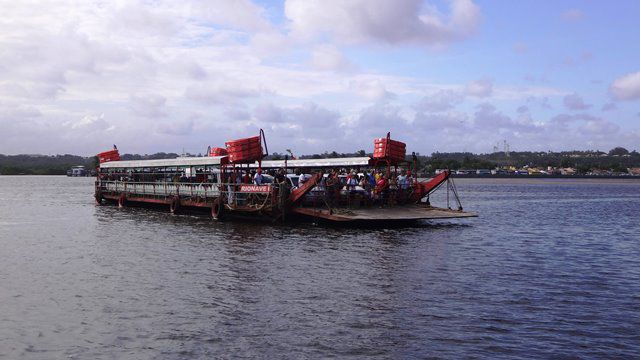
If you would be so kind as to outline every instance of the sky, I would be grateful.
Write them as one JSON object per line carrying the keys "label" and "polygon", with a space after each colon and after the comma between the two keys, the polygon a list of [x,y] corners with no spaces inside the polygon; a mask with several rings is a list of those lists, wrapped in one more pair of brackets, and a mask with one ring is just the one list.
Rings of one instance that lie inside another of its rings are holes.
{"label": "sky", "polygon": [[640,1],[598,1],[344,0],[72,1],[0,1],[0,154],[74,154],[90,156],[116,145],[124,153],[205,152],[208,146],[223,146],[227,140],[253,136],[264,128],[269,151],[282,153],[289,148],[296,154],[373,150],[373,139],[391,133],[392,138],[406,142],[409,151],[421,153],[464,151],[488,153],[506,139],[512,151],[604,150],[619,146],[640,151]]}

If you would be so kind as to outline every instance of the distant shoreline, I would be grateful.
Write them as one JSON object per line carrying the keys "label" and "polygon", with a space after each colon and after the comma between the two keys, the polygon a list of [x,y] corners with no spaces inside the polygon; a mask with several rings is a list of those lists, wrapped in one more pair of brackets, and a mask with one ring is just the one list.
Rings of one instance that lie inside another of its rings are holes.
{"label": "distant shoreline", "polygon": [[486,175],[469,174],[463,175],[452,174],[451,178],[469,178],[492,179],[623,179],[640,180],[640,176],[624,176],[602,175],[603,176],[595,175],[510,175],[506,174]]}
{"label": "distant shoreline", "polygon": [[[623,180],[640,181],[640,176],[607,176],[585,175],[479,175],[475,174],[461,175],[452,174],[452,179],[505,179],[528,180],[558,179],[565,180],[578,180],[582,179],[601,180]],[[41,177],[45,176],[68,177],[67,175],[51,174],[0,174],[0,177],[29,176],[34,176]],[[72,178],[95,178],[95,176],[81,176],[83,177],[69,177]],[[428,179],[420,177],[420,181]]]}

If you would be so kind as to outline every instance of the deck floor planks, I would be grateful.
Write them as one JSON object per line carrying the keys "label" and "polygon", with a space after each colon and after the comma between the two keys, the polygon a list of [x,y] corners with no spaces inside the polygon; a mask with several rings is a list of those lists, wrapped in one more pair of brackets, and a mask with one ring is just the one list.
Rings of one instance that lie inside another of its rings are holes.
{"label": "deck floor planks", "polygon": [[328,209],[298,208],[292,209],[293,212],[309,216],[325,218],[329,220],[340,221],[349,221],[404,220],[437,219],[447,219],[456,218],[477,217],[478,215],[474,213],[433,207],[415,206],[408,205],[403,206],[380,208],[339,209],[335,209],[331,214]]}

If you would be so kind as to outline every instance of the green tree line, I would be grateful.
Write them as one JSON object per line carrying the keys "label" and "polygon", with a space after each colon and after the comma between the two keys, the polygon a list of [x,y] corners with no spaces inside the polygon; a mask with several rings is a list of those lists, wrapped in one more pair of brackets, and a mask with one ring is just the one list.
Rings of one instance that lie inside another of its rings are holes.
{"label": "green tree line", "polygon": [[[417,154],[418,168],[428,171],[447,168],[452,170],[465,169],[489,169],[506,166],[514,166],[519,168],[524,166],[544,168],[549,167],[572,167],[581,172],[587,172],[594,169],[608,170],[625,172],[628,167],[640,167],[640,153],[620,147],[616,147],[608,152],[594,151],[534,152],[529,151],[504,153],[500,152],[488,154],[476,154],[465,152],[434,153],[429,156]],[[73,166],[82,165],[89,169],[97,167],[97,158],[66,154],[62,155],[0,155],[0,174],[5,175],[25,174],[30,175],[63,175]],[[335,151],[299,156],[300,159],[338,158],[372,155],[364,150],[359,150],[349,153],[339,153]],[[120,155],[122,160],[143,160],[176,158],[179,154],[159,152],[151,155],[129,154]],[[285,158],[285,154],[274,152],[267,159],[277,160]],[[408,155],[406,160],[411,161],[412,157]]]}

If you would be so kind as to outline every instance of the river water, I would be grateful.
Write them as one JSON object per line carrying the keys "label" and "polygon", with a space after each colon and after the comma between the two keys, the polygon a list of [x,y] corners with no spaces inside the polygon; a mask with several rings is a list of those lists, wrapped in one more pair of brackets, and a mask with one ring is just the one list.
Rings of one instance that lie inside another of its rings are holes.
{"label": "river water", "polygon": [[0,176],[0,359],[76,359],[283,358],[369,357],[390,359],[435,357],[528,358],[640,358],[640,181],[629,180],[501,179],[459,179],[456,183],[466,210],[479,212],[480,218],[423,223],[409,228],[377,229],[327,228],[310,224],[275,226],[245,222],[214,222],[203,216],[173,216],[168,211],[94,206],[91,178]]}

